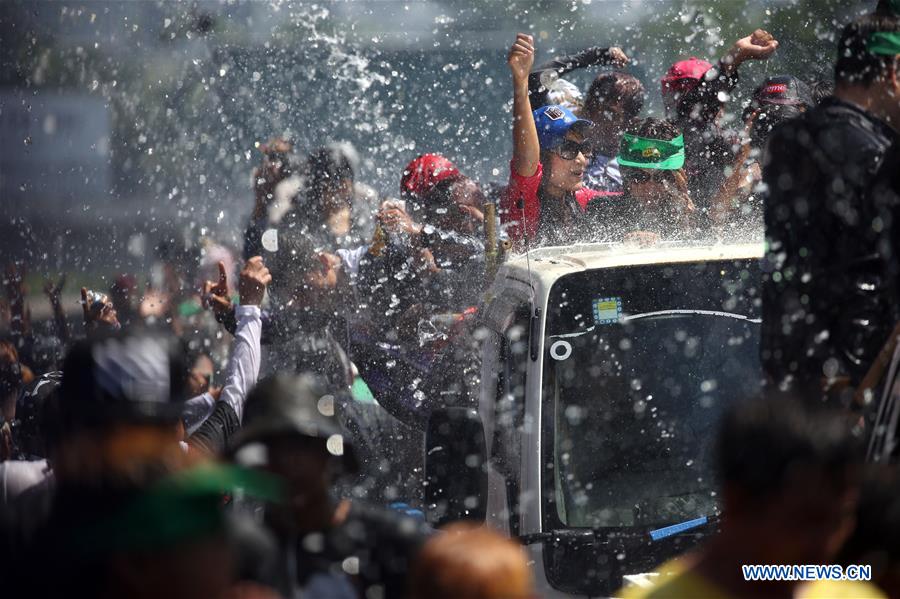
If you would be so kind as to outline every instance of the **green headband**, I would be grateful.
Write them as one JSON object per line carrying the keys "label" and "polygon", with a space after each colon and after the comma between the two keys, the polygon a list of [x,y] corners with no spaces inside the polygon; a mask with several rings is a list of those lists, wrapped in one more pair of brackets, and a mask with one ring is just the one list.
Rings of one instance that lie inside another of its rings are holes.
{"label": "green headband", "polygon": [[867,48],[868,52],[872,54],[892,56],[900,54],[900,32],[882,32],[874,32],[868,37]]}
{"label": "green headband", "polygon": [[684,139],[682,134],[671,140],[660,140],[625,134],[620,145],[620,152],[617,158],[619,165],[623,166],[647,169],[670,170],[677,170],[682,168],[685,162]]}

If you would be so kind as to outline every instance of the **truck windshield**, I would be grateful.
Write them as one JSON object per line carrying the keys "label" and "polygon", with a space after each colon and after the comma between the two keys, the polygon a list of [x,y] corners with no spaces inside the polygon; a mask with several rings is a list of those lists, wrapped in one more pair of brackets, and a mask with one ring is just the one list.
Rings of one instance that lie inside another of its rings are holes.
{"label": "truck windshield", "polygon": [[545,343],[544,372],[544,430],[552,436],[552,455],[545,455],[547,497],[554,504],[552,525],[571,527],[656,529],[717,514],[712,447],[718,420],[728,403],[752,393],[760,385],[759,340],[758,263],[747,261],[636,267],[589,271],[562,277],[551,290]]}

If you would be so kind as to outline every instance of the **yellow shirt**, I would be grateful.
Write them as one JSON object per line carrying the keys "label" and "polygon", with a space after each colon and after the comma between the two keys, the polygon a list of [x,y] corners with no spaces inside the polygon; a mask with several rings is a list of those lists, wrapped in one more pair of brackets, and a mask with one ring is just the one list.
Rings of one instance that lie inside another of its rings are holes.
{"label": "yellow shirt", "polygon": [[870,582],[860,581],[819,580],[807,583],[800,587],[795,595],[796,599],[887,599],[887,595]]}
{"label": "yellow shirt", "polygon": [[[649,586],[640,586],[636,584],[626,585],[614,595],[623,599],[736,599],[703,577],[687,571],[678,558],[665,563],[658,569],[659,575],[654,578]],[[864,581],[845,581],[821,580],[806,583],[799,587],[795,593],[795,599],[888,599],[886,594],[874,585]]]}
{"label": "yellow shirt", "polygon": [[686,570],[682,562],[676,558],[665,563],[656,570],[660,573],[653,579],[650,586],[640,586],[636,584],[625,585],[615,596],[624,599],[735,599],[724,591],[707,580],[703,577]]}

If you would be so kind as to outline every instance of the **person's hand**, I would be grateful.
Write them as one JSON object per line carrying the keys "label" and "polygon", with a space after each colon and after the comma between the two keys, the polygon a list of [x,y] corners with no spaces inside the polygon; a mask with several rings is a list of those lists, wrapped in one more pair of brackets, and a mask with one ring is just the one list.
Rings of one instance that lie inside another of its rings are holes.
{"label": "person's hand", "polygon": [[378,211],[377,217],[386,231],[395,232],[403,232],[413,236],[420,234],[422,230],[422,225],[415,223],[408,213],[399,208],[389,208]]}
{"label": "person's hand", "polygon": [[232,311],[232,303],[228,293],[227,276],[224,262],[220,261],[218,264],[219,278],[217,283],[208,280],[204,282],[202,292],[202,301],[205,308],[212,309],[214,315],[217,321],[221,322]]}
{"label": "person's hand", "polygon": [[607,63],[608,65],[620,68],[624,67],[628,64],[630,59],[620,47],[610,47],[607,51]]}
{"label": "person's hand", "polygon": [[117,329],[121,326],[117,318],[117,313],[112,303],[105,294],[96,294],[92,292],[92,296],[89,298],[87,288],[81,287],[81,302],[83,310],[84,323],[89,330],[95,329],[101,326],[105,326]]}
{"label": "person's hand", "polygon": [[406,203],[405,201],[393,198],[388,198],[383,200],[379,206],[379,211],[391,209],[395,209],[406,210]]}
{"label": "person's hand", "polygon": [[420,270],[431,274],[439,272],[440,270],[436,263],[434,256],[430,250],[425,248],[419,250],[419,262]]}
{"label": "person's hand", "polygon": [[0,422],[0,462],[4,462],[10,460],[12,457],[12,452],[13,444],[11,427],[8,422],[2,421],[4,422]]}
{"label": "person's hand", "polygon": [[519,32],[509,51],[507,62],[513,77],[514,81],[526,81],[529,75],[534,62],[534,53],[533,36]]}
{"label": "person's hand", "polygon": [[60,276],[57,282],[54,283],[51,279],[46,278],[44,282],[43,290],[52,304],[58,304],[60,301],[61,294],[66,282],[66,275],[65,273]]}
{"label": "person's hand", "polygon": [[750,35],[736,41],[730,52],[732,59],[732,65],[735,66],[747,60],[753,59],[762,60],[767,59],[774,53],[778,46],[777,40],[769,33],[762,29],[758,29]]}
{"label": "person's hand", "polygon": [[208,391],[210,388],[210,379],[203,373],[193,368],[188,371],[188,379],[187,384],[189,392],[191,396],[196,396]]}
{"label": "person's hand", "polygon": [[460,211],[463,215],[468,217],[473,220],[479,223],[483,223],[485,218],[483,211],[478,208],[474,206],[464,205],[459,205],[458,207]]}
{"label": "person's hand", "polygon": [[271,282],[272,278],[267,267],[263,263],[262,257],[256,256],[249,259],[240,273],[239,278],[239,292],[241,305],[259,305],[263,299],[267,285]]}

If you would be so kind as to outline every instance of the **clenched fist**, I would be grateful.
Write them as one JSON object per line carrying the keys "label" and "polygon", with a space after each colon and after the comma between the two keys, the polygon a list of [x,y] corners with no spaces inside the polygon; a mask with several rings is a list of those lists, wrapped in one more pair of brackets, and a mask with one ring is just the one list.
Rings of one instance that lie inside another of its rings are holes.
{"label": "clenched fist", "polygon": [[757,29],[750,35],[736,41],[730,52],[736,65],[746,60],[753,59],[763,60],[768,58],[774,53],[778,46],[778,41],[769,33],[761,29]]}
{"label": "clenched fist", "polygon": [[517,81],[525,81],[528,77],[534,62],[534,52],[533,37],[527,34],[519,33],[510,49],[507,62],[513,76],[513,79]]}

